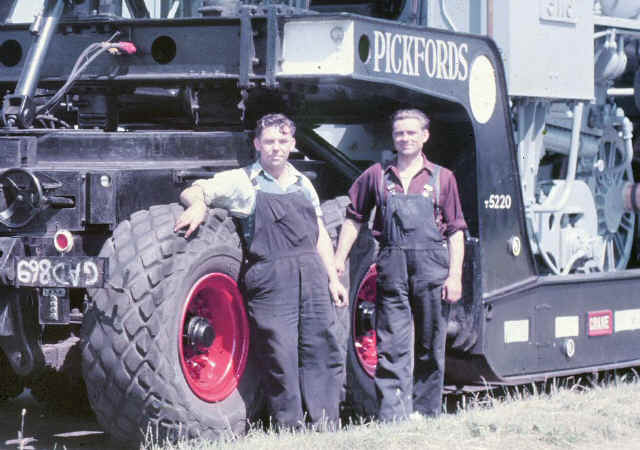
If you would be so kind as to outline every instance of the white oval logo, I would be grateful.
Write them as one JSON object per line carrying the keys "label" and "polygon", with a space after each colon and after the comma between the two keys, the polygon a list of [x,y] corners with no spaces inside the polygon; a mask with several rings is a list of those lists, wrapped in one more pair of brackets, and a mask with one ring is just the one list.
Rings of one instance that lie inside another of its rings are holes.
{"label": "white oval logo", "polygon": [[479,55],[472,63],[469,80],[469,96],[472,113],[477,121],[482,124],[487,123],[493,114],[495,108],[497,96],[497,90],[495,74],[495,70],[491,62],[487,56],[483,55]]}

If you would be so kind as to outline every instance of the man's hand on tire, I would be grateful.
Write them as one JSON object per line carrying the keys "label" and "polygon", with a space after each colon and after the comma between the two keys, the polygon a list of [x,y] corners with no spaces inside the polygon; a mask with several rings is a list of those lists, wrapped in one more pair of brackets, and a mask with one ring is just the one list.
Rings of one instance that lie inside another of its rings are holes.
{"label": "man's hand on tire", "polygon": [[177,232],[187,226],[187,231],[185,233],[185,238],[188,238],[205,220],[207,211],[207,207],[204,202],[196,202],[186,209],[177,220],[174,227],[174,232]]}

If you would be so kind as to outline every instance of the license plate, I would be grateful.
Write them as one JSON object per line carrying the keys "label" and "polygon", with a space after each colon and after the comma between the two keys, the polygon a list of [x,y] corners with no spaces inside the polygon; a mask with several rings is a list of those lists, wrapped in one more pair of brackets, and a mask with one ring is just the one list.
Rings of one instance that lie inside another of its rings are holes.
{"label": "license plate", "polygon": [[26,257],[16,259],[16,283],[20,286],[47,287],[82,287],[87,288],[104,286],[104,275],[106,264],[106,258],[78,257]]}

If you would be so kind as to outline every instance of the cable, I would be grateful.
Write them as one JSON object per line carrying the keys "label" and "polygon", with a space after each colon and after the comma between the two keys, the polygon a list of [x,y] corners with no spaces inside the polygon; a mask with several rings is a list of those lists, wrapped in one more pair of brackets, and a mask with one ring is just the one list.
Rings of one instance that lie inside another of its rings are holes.
{"label": "cable", "polygon": [[[43,127],[47,128],[45,120],[50,121],[52,125],[56,123],[60,124],[63,128],[71,128],[70,124],[63,120],[56,117],[52,115],[46,115],[42,114],[36,116],[35,119],[39,121],[43,126]],[[55,126],[49,126],[51,127],[49,128],[55,128]]]}
{"label": "cable", "polygon": [[[57,104],[60,99],[66,94],[69,89],[77,79],[96,58],[111,48],[117,48],[117,44],[106,44],[108,45],[97,44],[101,47],[86,59],[88,60],[83,63],[79,64],[81,60],[79,57],[67,80],[63,86],[56,92],[53,97],[42,106],[37,109],[37,114],[46,113]],[[86,56],[85,52],[80,56]],[[91,48],[94,44],[92,44],[87,50]]]}
{"label": "cable", "polygon": [[75,62],[67,80],[61,88],[43,105],[37,108],[37,114],[45,114],[49,112],[69,90],[73,84],[95,59],[105,52],[109,51],[115,54],[134,54],[137,50],[134,44],[130,42],[112,42],[110,41],[118,36],[120,32],[116,32],[105,42],[93,43],[83,50]]}

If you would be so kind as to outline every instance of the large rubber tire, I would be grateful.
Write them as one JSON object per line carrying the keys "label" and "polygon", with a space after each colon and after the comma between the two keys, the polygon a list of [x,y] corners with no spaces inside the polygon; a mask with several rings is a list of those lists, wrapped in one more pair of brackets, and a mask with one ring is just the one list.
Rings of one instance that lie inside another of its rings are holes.
{"label": "large rubber tire", "polygon": [[82,344],[82,369],[91,405],[99,422],[113,440],[135,444],[144,441],[145,434],[161,441],[198,437],[209,439],[242,434],[247,430],[248,421],[261,406],[258,371],[250,357],[236,388],[224,399],[214,402],[204,401],[192,391],[181,368],[181,320],[186,299],[191,297],[191,289],[203,276],[213,273],[223,274],[235,280],[240,272],[242,257],[240,241],[232,221],[224,210],[212,210],[208,218],[188,240],[173,232],[174,222],[184,209],[178,204],[156,206],[133,214],[129,220],[119,224],[99,255],[108,258],[108,286],[90,292],[92,301],[86,315],[81,334]]}

